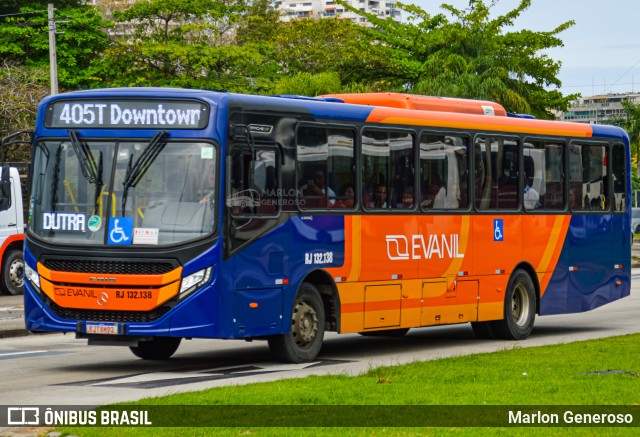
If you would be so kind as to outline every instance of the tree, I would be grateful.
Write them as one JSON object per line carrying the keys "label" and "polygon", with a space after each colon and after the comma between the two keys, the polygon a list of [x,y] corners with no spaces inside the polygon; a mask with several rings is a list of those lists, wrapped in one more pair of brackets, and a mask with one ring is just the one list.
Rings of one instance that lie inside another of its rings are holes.
{"label": "tree", "polygon": [[[102,29],[108,25],[94,8],[87,6],[78,6],[76,2],[67,1],[68,7],[56,10],[56,19],[65,23],[60,23],[56,37],[58,78],[61,88],[76,88],[86,85],[90,78],[91,71],[89,67],[96,57],[100,55],[108,44],[108,36]],[[27,66],[37,70],[49,67],[49,39],[47,9],[42,5],[35,2],[27,6],[20,7],[18,11],[23,15],[8,16],[0,22],[0,59]]]}
{"label": "tree", "polygon": [[393,65],[388,58],[389,49],[376,43],[372,35],[361,26],[355,24],[348,20],[327,18],[318,20],[312,19],[301,19],[282,24],[275,38],[275,58],[281,75],[294,75],[301,73],[315,74],[334,72],[344,86],[360,83],[385,82],[387,87],[396,77]]}
{"label": "tree", "polygon": [[442,13],[433,16],[417,6],[399,3],[399,7],[409,14],[408,22],[397,23],[390,19],[382,20],[373,15],[363,14],[377,27],[368,31],[392,51],[391,57],[397,62],[398,72],[403,75],[405,89],[414,93],[494,100],[502,104],[508,111],[530,113],[542,118],[554,118],[549,109],[565,110],[576,95],[564,96],[557,90],[547,88],[560,87],[561,83],[557,76],[561,63],[548,57],[543,50],[564,45],[557,35],[574,24],[572,20],[561,24],[551,31],[539,32],[524,30],[513,32],[504,31],[531,5],[531,0],[520,0],[519,6],[503,15],[491,17],[491,9],[499,0],[491,0],[488,5],[482,0],[469,0],[469,7],[461,10],[447,4],[441,6],[453,19]]}
{"label": "tree", "polygon": [[316,75],[304,72],[293,75],[284,77],[274,86],[274,94],[288,94],[308,96],[312,97],[323,94],[337,93],[341,91],[342,86],[338,74],[334,72],[320,73]]}
{"label": "tree", "polygon": [[[33,129],[37,108],[40,100],[48,94],[49,88],[46,82],[49,76],[48,70],[28,68],[23,65],[16,65],[5,60],[0,69],[0,138],[4,138],[10,134],[20,131]],[[29,159],[31,149],[22,147],[14,147],[9,150],[3,150],[5,161],[25,161]]]}
{"label": "tree", "polygon": [[[624,116],[614,117],[608,120],[608,122],[624,129],[628,133],[632,155],[635,159],[636,165],[640,160],[640,104],[634,104],[627,100],[620,102],[625,112]],[[638,183],[634,184],[634,191],[640,189],[640,180]],[[637,175],[640,179],[640,168],[637,167]]]}
{"label": "tree", "polygon": [[250,8],[245,0],[225,2],[214,0],[150,0],[133,4],[129,9],[113,13],[122,36],[116,40],[114,45],[105,52],[105,56],[96,73],[106,84],[130,86],[138,85],[153,86],[169,86],[224,89],[253,92],[260,90],[261,67],[267,61],[258,43],[248,42],[239,46],[235,41],[238,24]]}
{"label": "tree", "polygon": [[0,4],[0,16],[5,15],[14,14],[23,8],[27,7],[46,11],[49,3],[55,3],[56,8],[64,8],[81,6],[87,1],[81,0],[55,0],[55,2],[51,0],[3,0]]}

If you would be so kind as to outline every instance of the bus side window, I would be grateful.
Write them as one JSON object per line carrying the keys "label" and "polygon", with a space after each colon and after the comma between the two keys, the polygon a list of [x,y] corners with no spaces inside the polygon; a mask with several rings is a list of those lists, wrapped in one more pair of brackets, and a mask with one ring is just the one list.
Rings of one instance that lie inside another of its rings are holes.
{"label": "bus side window", "polygon": [[611,175],[612,179],[614,202],[613,204],[615,212],[625,212],[627,208],[626,201],[626,184],[625,153],[624,146],[621,144],[614,144],[612,150],[612,170]]}
{"label": "bus side window", "polygon": [[518,141],[509,139],[489,137],[478,137],[475,143],[475,156],[474,160],[475,176],[475,205],[477,209],[482,210],[498,209],[503,210],[516,210],[519,206],[519,201],[522,196],[519,179],[518,148]]}
{"label": "bus side window", "polygon": [[423,209],[438,209],[453,210],[468,207],[468,145],[465,138],[451,135],[446,136],[424,133],[420,136],[420,187],[421,191],[420,204]]}
{"label": "bus side window", "polygon": [[345,196],[343,192],[348,185],[355,189],[354,171],[355,165],[354,145],[355,141],[355,130],[342,127],[331,127],[311,125],[304,125],[298,128],[296,137],[297,171],[297,183],[300,209],[354,208],[354,201],[345,201]]}

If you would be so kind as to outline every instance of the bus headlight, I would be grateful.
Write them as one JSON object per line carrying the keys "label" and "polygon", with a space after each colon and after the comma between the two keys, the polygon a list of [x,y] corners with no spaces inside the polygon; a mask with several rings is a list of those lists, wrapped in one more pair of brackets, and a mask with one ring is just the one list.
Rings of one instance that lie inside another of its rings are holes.
{"label": "bus headlight", "polygon": [[207,282],[208,282],[211,276],[212,267],[207,268],[199,271],[188,276],[183,278],[181,284],[180,293],[181,297],[182,297],[194,291],[199,288]]}
{"label": "bus headlight", "polygon": [[25,264],[25,268],[24,273],[25,277],[30,281],[39,289],[40,287],[40,281],[39,274],[29,266]]}

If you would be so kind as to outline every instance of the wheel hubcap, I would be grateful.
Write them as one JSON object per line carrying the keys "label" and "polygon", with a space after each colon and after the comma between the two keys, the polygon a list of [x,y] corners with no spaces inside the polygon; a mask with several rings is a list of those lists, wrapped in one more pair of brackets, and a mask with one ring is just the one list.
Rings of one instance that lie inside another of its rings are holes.
{"label": "wheel hubcap", "polygon": [[318,318],[315,310],[305,302],[299,302],[295,308],[292,319],[292,334],[297,345],[302,346],[310,343],[315,337],[318,330]]}
{"label": "wheel hubcap", "polygon": [[24,263],[21,261],[16,261],[11,264],[9,271],[9,277],[11,282],[15,285],[19,287],[23,286],[24,278]]}
{"label": "wheel hubcap", "polygon": [[517,286],[513,294],[511,310],[512,310],[512,317],[515,323],[519,326],[524,326],[528,317],[530,304],[526,290],[523,286]]}

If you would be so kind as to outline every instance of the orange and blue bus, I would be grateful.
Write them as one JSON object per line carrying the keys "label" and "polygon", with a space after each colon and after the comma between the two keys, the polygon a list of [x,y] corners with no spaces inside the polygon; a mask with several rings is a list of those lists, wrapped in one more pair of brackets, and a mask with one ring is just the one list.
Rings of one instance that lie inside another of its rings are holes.
{"label": "orange and blue bus", "polygon": [[124,345],[142,359],[165,359],[174,354],[183,338],[266,340],[276,359],[287,362],[310,361],[318,356],[326,331],[400,337],[413,328],[469,322],[477,337],[522,340],[531,334],[536,316],[583,312],[630,295],[630,154],[627,134],[617,127],[538,120],[506,112],[496,103],[395,94],[350,94],[305,98],[294,96],[257,96],[199,90],[144,88],[75,91],[45,98],[39,107],[33,141],[29,219],[25,241],[25,320],[30,331],[71,332],[92,344]]}

